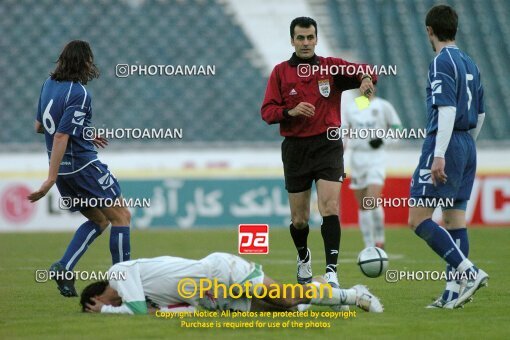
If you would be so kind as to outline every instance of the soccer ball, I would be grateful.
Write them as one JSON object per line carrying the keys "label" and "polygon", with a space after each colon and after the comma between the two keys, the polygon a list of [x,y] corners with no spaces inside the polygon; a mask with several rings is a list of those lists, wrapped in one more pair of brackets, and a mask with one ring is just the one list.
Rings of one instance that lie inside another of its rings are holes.
{"label": "soccer ball", "polygon": [[371,278],[375,278],[385,273],[388,267],[388,257],[385,251],[380,248],[374,247],[367,247],[359,253],[357,262],[361,270],[364,275]]}

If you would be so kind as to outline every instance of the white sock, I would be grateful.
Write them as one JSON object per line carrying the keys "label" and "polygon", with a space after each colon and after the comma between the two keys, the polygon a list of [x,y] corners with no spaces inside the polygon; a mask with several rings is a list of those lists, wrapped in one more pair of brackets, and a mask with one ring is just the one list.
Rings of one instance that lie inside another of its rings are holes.
{"label": "white sock", "polygon": [[373,234],[375,243],[380,243],[384,244],[385,242],[384,221],[384,212],[383,208],[380,206],[372,210],[372,216],[374,232]]}
{"label": "white sock", "polygon": [[372,215],[372,210],[358,210],[359,220],[359,224],[365,245],[365,247],[370,247],[375,246],[374,235],[374,227]]}
{"label": "white sock", "polygon": [[342,300],[342,304],[349,305],[355,305],[356,303],[356,299],[357,293],[355,289],[351,288],[352,289],[341,289],[343,290],[345,294],[345,298]]}
{"label": "white sock", "polygon": [[[329,306],[341,304],[343,296],[345,300],[345,294],[342,294],[343,289],[334,288],[327,284],[317,282],[313,281],[310,285],[315,288],[315,293],[313,298],[311,299],[310,304],[317,305],[325,305]],[[329,296],[331,291],[331,297]]]}
{"label": "white sock", "polygon": [[[348,289],[331,288],[331,298],[329,294],[330,291],[328,287],[321,288],[321,283],[317,282],[310,283],[315,287],[316,291],[315,297],[311,299],[310,304],[317,305],[335,306],[340,304],[345,305],[356,305],[356,300],[357,294],[356,290],[352,288]],[[322,296],[320,295],[322,290]]]}
{"label": "white sock", "polygon": [[457,268],[457,272],[458,271],[461,273],[465,272],[467,270],[473,266],[473,264],[469,259],[465,258],[459,265]]}

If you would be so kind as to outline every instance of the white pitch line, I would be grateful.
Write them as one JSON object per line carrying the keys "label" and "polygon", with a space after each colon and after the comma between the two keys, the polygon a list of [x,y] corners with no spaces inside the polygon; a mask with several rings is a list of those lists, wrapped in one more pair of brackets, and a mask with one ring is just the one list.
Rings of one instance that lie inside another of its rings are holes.
{"label": "white pitch line", "polygon": [[[265,257],[258,261],[255,259],[249,259],[254,262],[259,262],[262,264],[287,265],[295,264],[297,262],[293,259],[284,259],[278,260]],[[356,263],[358,258],[352,258],[351,256],[356,254],[352,252],[341,252],[340,255],[351,255],[347,258],[340,258],[338,262],[341,263]],[[9,270],[19,270],[23,271],[28,270],[44,270],[49,268],[44,268],[32,267],[20,266],[22,267],[8,268],[4,267],[0,267],[0,271]],[[388,254],[389,261],[405,259],[405,255],[401,254]],[[437,261],[430,261],[408,260],[409,262],[418,263],[434,263]],[[92,267],[101,267],[101,264],[97,263]],[[48,262],[40,260],[34,262]],[[477,262],[483,262],[482,260]],[[271,256],[271,253],[268,255]]]}
{"label": "white pitch line", "polygon": [[[264,264],[285,265],[295,264],[297,260],[279,260],[269,259],[266,259],[259,261]],[[405,258],[405,255],[401,254],[388,254],[389,260],[389,261],[398,260]],[[337,263],[357,263],[357,258],[340,258]]]}

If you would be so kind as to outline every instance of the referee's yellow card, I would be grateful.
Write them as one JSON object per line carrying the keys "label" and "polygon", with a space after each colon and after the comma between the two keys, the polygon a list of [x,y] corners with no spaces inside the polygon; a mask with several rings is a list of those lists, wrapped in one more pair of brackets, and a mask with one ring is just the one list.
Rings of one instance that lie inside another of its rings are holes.
{"label": "referee's yellow card", "polygon": [[365,109],[369,107],[370,103],[369,99],[365,96],[360,96],[356,98],[355,97],[355,102],[359,110],[361,110]]}

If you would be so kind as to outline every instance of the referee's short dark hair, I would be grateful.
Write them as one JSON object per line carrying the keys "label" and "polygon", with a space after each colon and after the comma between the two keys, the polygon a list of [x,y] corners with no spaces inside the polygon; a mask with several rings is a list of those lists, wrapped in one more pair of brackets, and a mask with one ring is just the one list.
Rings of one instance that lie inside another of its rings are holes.
{"label": "referee's short dark hair", "polygon": [[425,24],[431,27],[434,34],[438,37],[439,41],[455,40],[458,24],[458,16],[455,10],[451,7],[447,5],[436,5],[430,9],[426,17]]}
{"label": "referee's short dark hair", "polygon": [[315,33],[317,38],[318,34],[317,24],[315,20],[309,17],[299,17],[292,20],[292,21],[290,25],[290,35],[293,40],[294,36],[294,30],[296,26],[307,28],[311,26],[315,27]]}

